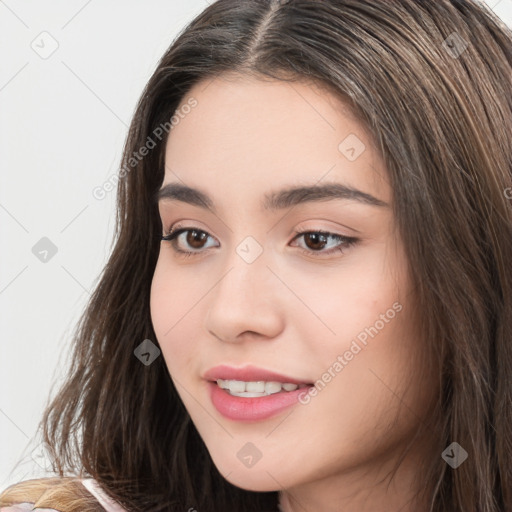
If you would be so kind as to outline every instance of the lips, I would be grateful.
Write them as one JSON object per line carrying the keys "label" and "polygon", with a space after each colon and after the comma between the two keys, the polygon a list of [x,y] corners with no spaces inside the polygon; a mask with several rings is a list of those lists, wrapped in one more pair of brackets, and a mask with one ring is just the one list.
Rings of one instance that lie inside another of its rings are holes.
{"label": "lips", "polygon": [[248,365],[242,368],[238,368],[225,365],[220,365],[212,368],[205,372],[203,378],[208,381],[215,382],[219,379],[226,380],[236,380],[248,382],[262,381],[271,382],[290,383],[298,385],[304,384],[307,385],[312,385],[312,382],[281,374],[268,370],[256,367],[252,365]]}

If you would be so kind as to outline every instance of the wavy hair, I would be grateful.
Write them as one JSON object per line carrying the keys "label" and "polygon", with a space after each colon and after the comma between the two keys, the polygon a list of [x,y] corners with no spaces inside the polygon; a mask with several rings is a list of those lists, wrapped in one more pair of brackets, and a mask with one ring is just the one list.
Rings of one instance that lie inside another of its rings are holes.
{"label": "wavy hair", "polygon": [[[439,393],[429,426],[436,435],[439,449],[421,472],[421,484],[433,512],[499,512],[512,509],[512,155],[512,33],[486,5],[475,0],[284,0],[219,0],[208,7],[183,29],[162,57],[140,97],[127,137],[119,174],[114,248],[74,333],[72,362],[67,379],[45,410],[41,425],[56,471],[94,477],[110,495],[129,510],[223,512],[232,511],[257,512],[277,510],[278,492],[248,492],[227,482],[214,465],[171,380],[163,357],[146,367],[134,355],[134,349],[145,339],[156,341],[149,309],[150,287],[159,252],[162,227],[154,197],[164,178],[165,135],[143,159],[133,158],[160,126],[167,123],[194,84],[230,72],[281,80],[307,80],[321,84],[344,100],[374,139],[386,165],[393,190],[395,218],[411,268],[420,316],[418,323],[431,357],[439,366]],[[441,452],[455,440],[470,456],[455,470],[441,459]]]}

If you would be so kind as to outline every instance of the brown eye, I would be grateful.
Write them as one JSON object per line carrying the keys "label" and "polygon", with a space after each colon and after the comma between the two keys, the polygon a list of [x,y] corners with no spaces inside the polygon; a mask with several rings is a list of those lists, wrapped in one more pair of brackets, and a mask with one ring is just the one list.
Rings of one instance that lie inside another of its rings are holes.
{"label": "brown eye", "polygon": [[205,240],[209,237],[204,231],[200,231],[193,229],[195,230],[187,230],[187,234],[185,238],[187,244],[191,247],[195,249],[201,249]]}
{"label": "brown eye", "polygon": [[[356,244],[359,240],[358,238],[345,236],[324,231],[303,231],[301,232],[295,231],[296,236],[293,240],[303,238],[306,249],[302,248],[304,254],[316,256],[328,256],[335,252],[343,253],[350,247]],[[328,250],[323,250],[328,244],[328,240],[336,240],[338,243],[328,248]]]}
{"label": "brown eye", "polygon": [[[296,231],[294,240],[303,238],[307,248],[301,248],[304,254],[315,256],[328,256],[336,252],[343,253],[350,247],[356,244],[360,240],[357,238],[349,237],[324,231],[306,231],[300,232]],[[206,232],[202,230],[194,228],[178,228],[174,231],[170,230],[166,235],[161,237],[161,240],[170,242],[175,252],[181,256],[187,256],[198,255],[207,251],[202,250],[209,247],[204,244],[210,238],[214,239]],[[329,245],[329,240],[333,240],[339,242],[326,250],[322,250]],[[180,243],[186,247],[180,249]]]}
{"label": "brown eye", "polygon": [[313,250],[320,250],[324,248],[327,242],[327,236],[321,233],[309,232],[304,235],[304,240],[306,243],[307,247]]}
{"label": "brown eye", "polygon": [[[161,237],[161,240],[170,242],[175,252],[184,255],[192,255],[196,253],[202,253],[205,246],[205,242],[210,238],[214,239],[206,232],[195,228],[179,228],[174,231],[170,230],[165,236]],[[185,246],[183,249],[179,247],[180,244]]]}

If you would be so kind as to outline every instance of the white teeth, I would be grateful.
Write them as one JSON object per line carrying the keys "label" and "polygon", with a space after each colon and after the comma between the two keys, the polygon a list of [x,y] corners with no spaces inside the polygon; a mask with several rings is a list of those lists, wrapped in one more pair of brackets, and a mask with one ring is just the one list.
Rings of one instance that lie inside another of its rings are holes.
{"label": "white teeth", "polygon": [[217,383],[221,388],[229,391],[231,395],[243,397],[255,397],[266,396],[284,391],[293,391],[301,387],[307,386],[302,384],[300,386],[292,383],[283,383],[272,381],[267,382],[263,381],[257,381],[247,382],[235,380],[226,380],[218,379]]}
{"label": "white teeth", "polygon": [[233,380],[235,381],[230,381],[229,385],[229,389],[233,392],[236,393],[240,393],[245,391],[245,384],[243,381],[239,381]]}
{"label": "white teeth", "polygon": [[260,381],[256,382],[246,382],[245,385],[245,390],[246,392],[257,393],[261,393],[265,392],[265,382],[263,381]]}
{"label": "white teeth", "polygon": [[266,382],[265,385],[265,392],[268,394],[272,394],[280,392],[283,388],[282,389],[282,384],[278,382]]}

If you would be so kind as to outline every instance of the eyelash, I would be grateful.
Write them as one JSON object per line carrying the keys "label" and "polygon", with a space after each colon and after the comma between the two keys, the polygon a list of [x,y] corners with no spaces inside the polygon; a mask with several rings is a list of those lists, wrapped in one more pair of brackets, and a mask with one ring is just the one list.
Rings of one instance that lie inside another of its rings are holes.
{"label": "eyelash", "polygon": [[[350,247],[356,244],[360,240],[357,238],[336,234],[321,230],[315,230],[299,231],[295,230],[293,241],[303,235],[310,234],[319,234],[338,240],[343,244],[327,251],[316,251],[299,248],[305,255],[312,255],[315,257],[320,257],[338,252],[343,253]],[[200,250],[196,251],[184,251],[176,247],[176,238],[184,232],[195,231],[199,233],[204,233],[210,236],[206,231],[191,227],[185,227],[176,229],[173,231],[171,227],[161,239],[162,241],[166,241],[171,243],[172,248],[178,256],[186,258],[196,254],[200,254],[205,251]]]}

